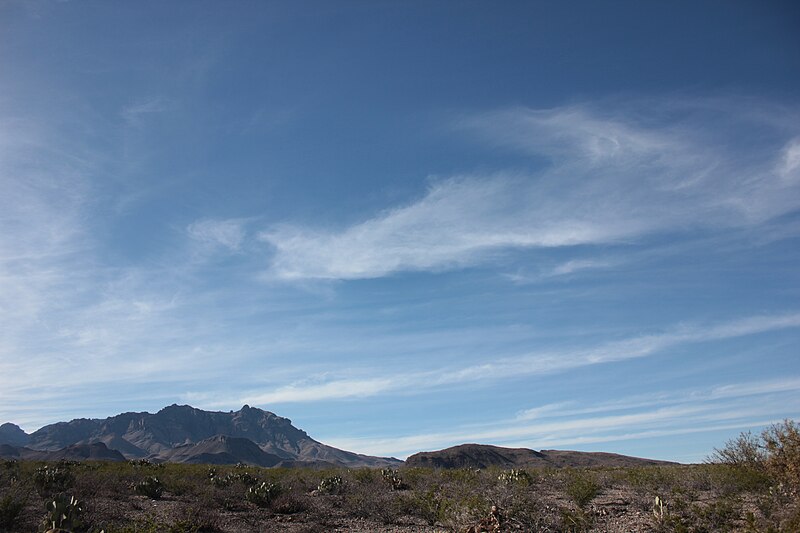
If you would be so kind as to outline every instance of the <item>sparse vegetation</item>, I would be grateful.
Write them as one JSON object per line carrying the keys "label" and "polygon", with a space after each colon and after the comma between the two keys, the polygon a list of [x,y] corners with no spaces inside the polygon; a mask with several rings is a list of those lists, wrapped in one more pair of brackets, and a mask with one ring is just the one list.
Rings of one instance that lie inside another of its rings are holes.
{"label": "sparse vegetation", "polygon": [[344,484],[342,477],[337,475],[333,475],[322,479],[319,483],[317,487],[318,493],[325,494],[338,494],[342,491]]}
{"label": "sparse vegetation", "polygon": [[0,531],[12,531],[25,505],[25,501],[22,499],[12,494],[7,494],[0,499]]}
{"label": "sparse vegetation", "polygon": [[82,504],[73,496],[59,495],[48,501],[46,505],[47,515],[45,522],[45,529],[50,531],[55,530],[63,530],[70,531],[80,525],[80,517],[83,511]]}
{"label": "sparse vegetation", "polygon": [[61,464],[57,465],[46,465],[36,469],[33,475],[33,482],[36,489],[39,494],[44,497],[54,494],[63,492],[69,489],[74,481],[74,477],[66,464]]}
{"label": "sparse vegetation", "polygon": [[263,482],[249,488],[246,494],[246,500],[260,507],[268,507],[283,491],[282,487],[279,483]]}
{"label": "sparse vegetation", "polygon": [[151,499],[156,500],[160,499],[164,491],[164,484],[156,477],[150,476],[139,482],[134,485],[134,489],[137,494],[143,495]]}
{"label": "sparse vegetation", "polygon": [[506,471],[501,472],[498,477],[499,481],[506,484],[512,484],[517,483],[525,485],[530,485],[532,481],[530,474],[524,470],[520,469],[511,469]]}
{"label": "sparse vegetation", "polygon": [[391,531],[464,533],[468,531],[559,532],[575,531],[708,532],[724,531],[793,533],[800,530],[800,507],[797,494],[797,425],[788,421],[757,436],[746,435],[727,444],[706,464],[623,468],[504,470],[494,468],[443,470],[421,468],[325,470],[194,465],[182,464],[148,465],[143,462],[63,464],[10,462],[0,465],[0,531],[41,531],[44,522],[71,531],[92,533],[247,532],[256,530],[317,531]]}
{"label": "sparse vegetation", "polygon": [[568,481],[566,487],[566,493],[575,504],[580,508],[584,508],[600,493],[601,487],[587,471],[576,471]]}

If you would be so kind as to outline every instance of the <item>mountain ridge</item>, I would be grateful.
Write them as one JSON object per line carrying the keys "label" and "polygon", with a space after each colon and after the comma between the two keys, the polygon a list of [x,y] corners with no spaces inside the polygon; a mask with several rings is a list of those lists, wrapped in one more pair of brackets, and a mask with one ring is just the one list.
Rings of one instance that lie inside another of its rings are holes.
{"label": "mountain ridge", "polygon": [[26,447],[14,446],[10,444],[0,444],[0,457],[7,459],[29,460],[36,461],[63,461],[123,461],[126,459],[119,451],[110,449],[102,442],[98,442],[93,444],[79,444],[66,447],[59,450],[51,451],[34,450]]}
{"label": "mountain ridge", "polygon": [[493,467],[510,468],[618,466],[622,467],[673,464],[669,462],[627,456],[605,452],[583,452],[564,450],[535,450],[524,448],[510,448],[481,444],[463,444],[436,451],[420,452],[409,456],[405,462],[394,458],[368,456],[335,448],[314,440],[304,431],[292,425],[291,421],[274,413],[245,405],[238,411],[206,411],[186,405],[173,404],[155,412],[127,412],[102,419],[81,418],[47,425],[29,435],[13,423],[0,424],[0,457],[39,460],[105,460],[146,459],[156,462],[227,464],[243,463],[263,467],[396,467],[404,464],[411,467],[456,468],[482,468]]}
{"label": "mountain ridge", "polygon": [[[102,419],[81,418],[47,425],[28,435],[14,424],[4,424],[0,444],[22,445],[34,451],[53,452],[77,445],[103,444],[109,449],[118,451],[127,459],[176,460],[180,462],[197,462],[197,455],[208,454],[207,458],[220,460],[224,457],[234,462],[271,463],[304,464],[310,462],[321,462],[350,467],[382,467],[403,464],[399,459],[368,456],[335,448],[314,440],[304,431],[293,426],[290,420],[274,413],[245,405],[238,411],[206,411],[187,405],[172,404],[155,413],[143,412],[128,412]],[[260,450],[257,454],[248,443],[213,438],[223,436],[250,441]],[[179,454],[173,450],[182,447]]]}
{"label": "mountain ridge", "polygon": [[508,448],[496,446],[470,443],[451,447],[436,451],[420,452],[409,456],[404,463],[409,467],[429,467],[446,469],[461,468],[486,468],[490,467],[513,468],[536,468],[549,467],[553,468],[574,467],[618,467],[649,466],[675,464],[670,462],[628,456],[606,452],[585,452],[565,450],[545,450],[537,451],[525,448]]}

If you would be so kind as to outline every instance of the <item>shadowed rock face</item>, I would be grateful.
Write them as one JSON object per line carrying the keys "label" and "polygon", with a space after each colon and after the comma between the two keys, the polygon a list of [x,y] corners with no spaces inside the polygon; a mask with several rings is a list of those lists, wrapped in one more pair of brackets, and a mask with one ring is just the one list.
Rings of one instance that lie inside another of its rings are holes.
{"label": "shadowed rock face", "polygon": [[[117,450],[127,458],[149,458],[181,462],[197,462],[200,455],[219,461],[252,463],[273,462],[272,458],[255,455],[253,449],[245,443],[221,439],[209,440],[215,437],[224,436],[251,441],[264,453],[278,458],[273,464],[280,461],[299,462],[313,461],[330,463],[342,466],[395,466],[402,463],[395,459],[366,456],[337,449],[314,440],[305,432],[293,426],[290,420],[270,412],[245,405],[241,410],[228,412],[205,411],[188,406],[173,405],[154,413],[125,413],[105,419],[79,419],[45,426],[28,436],[27,447],[35,450],[53,451],[77,444],[103,443],[110,449]],[[202,443],[200,448],[185,448]]]}
{"label": "shadowed rock face", "polygon": [[25,446],[29,440],[29,435],[22,430],[19,426],[11,423],[5,423],[0,426],[0,445],[5,444],[13,446]]}
{"label": "shadowed rock face", "polygon": [[124,461],[125,457],[122,454],[115,450],[108,449],[104,443],[99,442],[91,444],[82,444],[70,446],[54,451],[33,450],[25,447],[17,447],[6,444],[0,445],[0,457],[24,460],[49,461],[71,460],[72,461]]}
{"label": "shadowed rock face", "polygon": [[665,464],[675,464],[662,461],[644,459],[609,453],[548,450],[536,451],[524,448],[506,448],[487,445],[465,444],[438,451],[417,453],[407,458],[406,465],[410,467],[459,468],[485,468],[493,466],[504,468],[579,467],[626,467]]}
{"label": "shadowed rock face", "polygon": [[166,450],[157,455],[152,455],[150,459],[157,461],[186,463],[221,464],[243,463],[263,467],[273,467],[282,461],[281,457],[264,451],[250,439],[217,435],[193,444],[187,444]]}

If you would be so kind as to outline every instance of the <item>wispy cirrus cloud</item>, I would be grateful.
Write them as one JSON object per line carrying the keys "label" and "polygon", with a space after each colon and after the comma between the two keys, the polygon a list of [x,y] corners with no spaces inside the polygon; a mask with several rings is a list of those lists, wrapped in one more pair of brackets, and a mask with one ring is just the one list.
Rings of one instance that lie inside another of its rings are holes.
{"label": "wispy cirrus cloud", "polygon": [[718,324],[680,325],[666,332],[637,336],[592,347],[577,348],[565,351],[547,351],[502,358],[485,357],[487,362],[458,367],[429,368],[411,372],[388,375],[351,376],[311,381],[305,379],[267,392],[252,392],[235,400],[225,399],[219,405],[242,404],[273,404],[357,398],[389,394],[423,392],[427,390],[473,382],[488,383],[503,379],[558,373],[585,366],[610,363],[651,356],[685,344],[724,340],[773,331],[800,327],[800,314],[791,313],[786,315],[756,316]]}
{"label": "wispy cirrus cloud", "polygon": [[234,251],[239,250],[246,236],[246,219],[235,218],[233,219],[206,219],[198,220],[190,224],[186,230],[188,235],[194,240],[203,244],[214,247],[220,246],[229,250]]}
{"label": "wispy cirrus cloud", "polygon": [[140,100],[134,103],[129,104],[122,109],[121,115],[128,126],[133,127],[141,127],[148,116],[164,112],[169,108],[168,103],[163,97],[154,97],[146,99]]}
{"label": "wispy cirrus cloud", "polygon": [[[464,427],[449,431],[396,436],[392,438],[362,438],[330,437],[326,442],[364,453],[402,457],[422,449],[435,449],[470,442],[476,442],[541,449],[567,446],[599,444],[662,436],[688,434],[755,427],[778,421],[770,418],[776,410],[791,413],[800,409],[797,393],[800,389],[800,380],[788,379],[737,383],[699,389],[660,391],[606,402],[587,404],[577,401],[543,405],[523,411],[513,418],[502,419],[480,426]],[[753,397],[758,397],[758,403],[753,403]]]}
{"label": "wispy cirrus cloud", "polygon": [[[651,114],[659,117],[657,124],[632,110],[601,114],[584,105],[546,110],[514,109],[471,116],[458,121],[457,127],[494,144],[544,159],[548,162],[535,171],[458,176],[433,182],[421,198],[335,232],[281,224],[260,233],[259,237],[276,250],[269,268],[271,275],[283,280],[377,278],[403,271],[439,271],[481,264],[503,250],[564,247],[625,242],[661,232],[750,227],[800,208],[800,185],[796,151],[797,127],[753,113],[739,120],[721,120],[713,109],[669,110],[667,105]],[[769,130],[770,134],[754,137],[754,120],[759,131]],[[749,145],[747,152],[739,149],[742,143]]]}
{"label": "wispy cirrus cloud", "polygon": [[[114,264],[102,242],[109,215],[102,202],[113,193],[98,175],[103,173],[108,158],[82,135],[63,136],[56,124],[34,114],[21,117],[5,109],[0,111],[0,322],[0,419],[30,424],[53,420],[52,405],[68,399],[97,397],[87,389],[114,384],[118,391],[134,383],[180,382],[211,377],[223,365],[221,353],[229,357],[233,341],[224,344],[214,333],[220,317],[209,318],[209,307],[196,304],[210,292],[203,289],[191,294],[187,266],[191,258],[179,256],[163,265]],[[237,246],[237,233],[223,224],[222,228],[199,224],[195,229],[198,237],[210,239],[218,246]],[[39,413],[37,418],[11,416],[22,408]],[[203,322],[202,332],[198,332],[197,322]]]}

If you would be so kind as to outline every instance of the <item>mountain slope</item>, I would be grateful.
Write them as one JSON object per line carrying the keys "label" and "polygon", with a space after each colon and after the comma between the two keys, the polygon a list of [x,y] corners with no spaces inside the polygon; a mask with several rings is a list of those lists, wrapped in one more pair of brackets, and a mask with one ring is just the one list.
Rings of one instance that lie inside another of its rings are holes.
{"label": "mountain slope", "polygon": [[220,435],[251,440],[263,451],[288,461],[324,461],[343,466],[387,466],[401,464],[397,459],[372,457],[337,449],[314,440],[305,432],[293,426],[290,420],[260,409],[244,406],[240,411],[220,412],[205,411],[188,406],[171,405],[155,413],[125,413],[104,419],[78,419],[68,422],[61,422],[43,427],[30,435],[27,446],[36,450],[57,450],[76,444],[88,444],[101,442],[118,451],[128,458],[158,457],[178,447],[195,444]]}
{"label": "mountain slope", "polygon": [[671,464],[667,462],[632,457],[610,453],[549,450],[536,451],[524,448],[506,448],[495,446],[475,444],[465,444],[437,451],[417,453],[407,458],[405,466],[414,467],[455,468],[485,468],[493,466],[504,468],[571,467],[592,467],[605,466],[626,467]]}
{"label": "mountain slope", "polygon": [[166,450],[149,458],[161,462],[196,463],[213,464],[224,464],[243,463],[256,466],[267,467],[275,466],[282,461],[281,457],[264,451],[252,441],[245,438],[217,435],[193,444],[187,444]]}
{"label": "mountain slope", "polygon": [[70,446],[54,451],[33,450],[29,448],[13,446],[8,444],[4,444],[0,445],[0,457],[24,460],[47,461],[58,461],[62,460],[79,461],[124,461],[125,457],[117,451],[107,448],[105,444],[99,442],[90,445],[82,444]]}
{"label": "mountain slope", "polygon": [[0,426],[0,445],[5,444],[13,446],[25,446],[29,440],[29,435],[22,430],[19,426],[11,423],[5,423]]}

